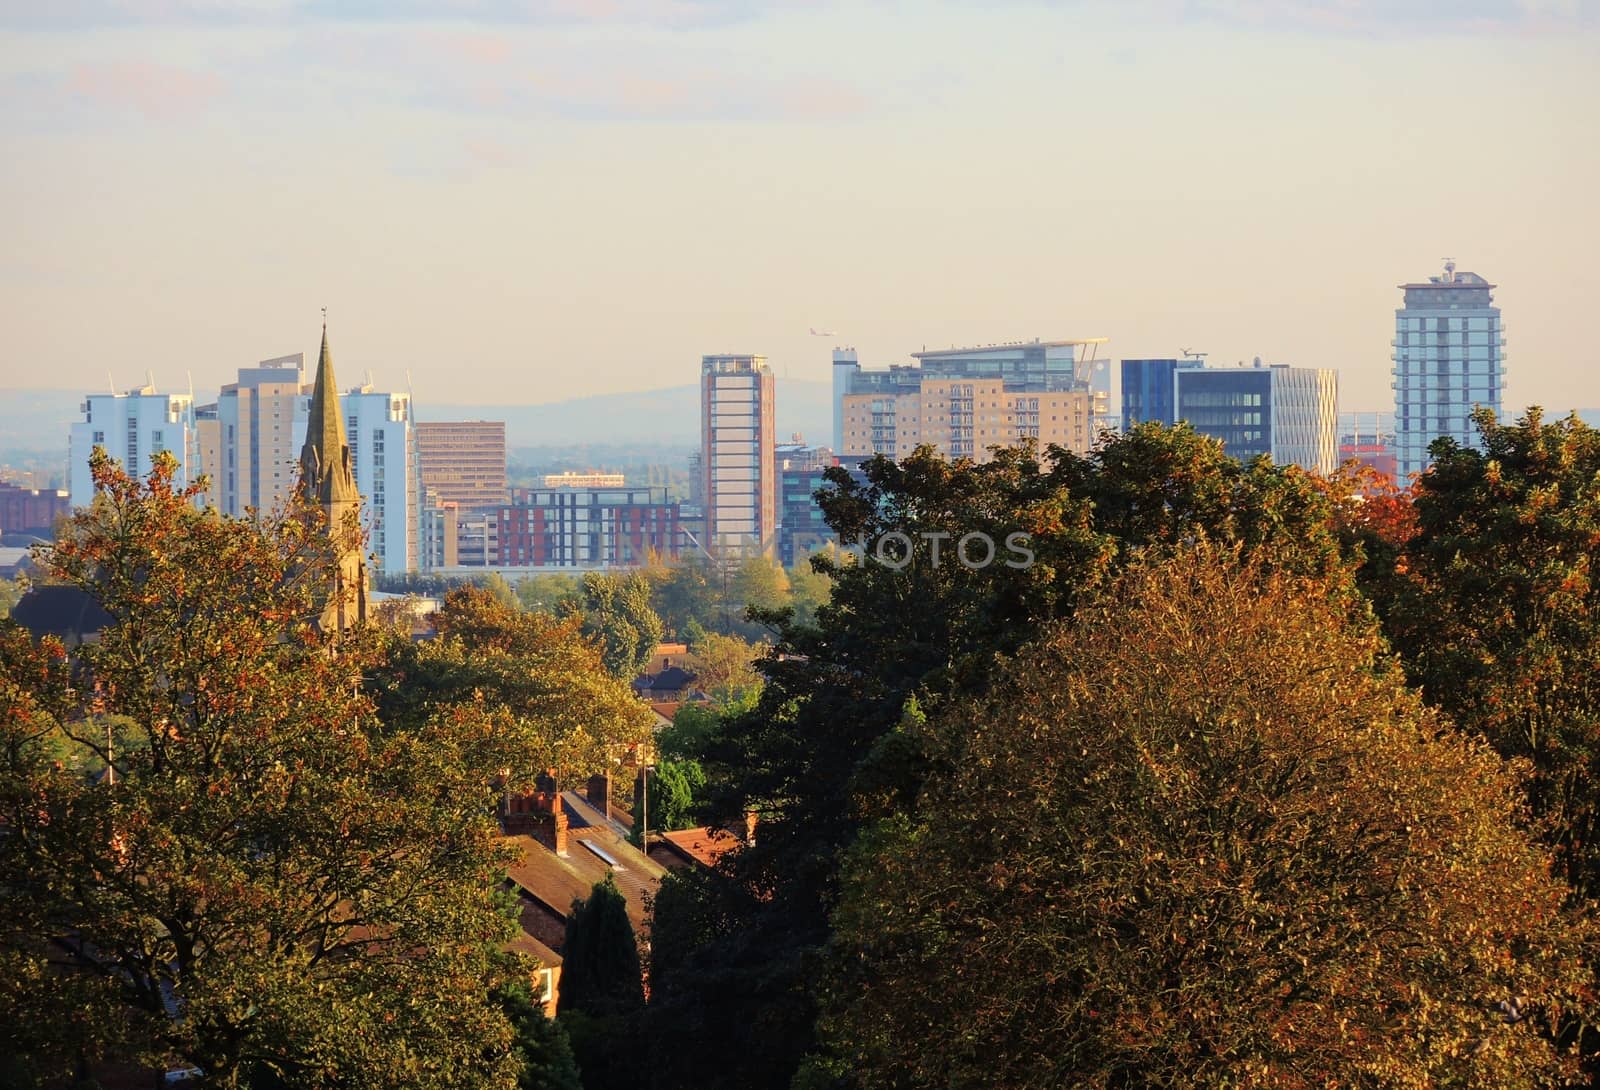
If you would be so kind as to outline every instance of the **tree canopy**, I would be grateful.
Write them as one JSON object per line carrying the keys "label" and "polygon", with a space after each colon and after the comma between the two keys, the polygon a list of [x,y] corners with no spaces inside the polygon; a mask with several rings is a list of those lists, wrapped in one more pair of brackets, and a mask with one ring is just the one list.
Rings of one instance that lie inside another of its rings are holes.
{"label": "tree canopy", "polygon": [[141,482],[97,451],[91,466],[102,493],[43,556],[50,575],[92,594],[114,623],[68,660],[59,644],[35,642],[14,627],[0,633],[0,919],[8,981],[28,991],[13,1038],[46,1073],[106,1055],[202,1067],[215,1087],[269,1074],[296,1086],[514,1087],[517,1067],[506,1017],[488,999],[512,925],[493,896],[505,859],[489,813],[493,797],[482,769],[510,761],[506,739],[478,717],[446,708],[401,724],[382,721],[360,682],[383,661],[376,641],[360,631],[335,639],[310,625],[333,577],[326,537],[307,511],[259,524],[196,511],[166,455]]}
{"label": "tree canopy", "polygon": [[1519,782],[1491,752],[1451,730],[1412,693],[1356,600],[1325,580],[1291,576],[1204,545],[1165,562],[1138,564],[1070,622],[1053,625],[1000,669],[988,691],[954,700],[927,724],[933,769],[912,813],[885,819],[853,848],[836,917],[827,1034],[857,1085],[880,1087],[1559,1086],[1576,1068],[1544,1030],[1582,1007],[1581,921],[1564,910],[1567,891],[1525,829]]}

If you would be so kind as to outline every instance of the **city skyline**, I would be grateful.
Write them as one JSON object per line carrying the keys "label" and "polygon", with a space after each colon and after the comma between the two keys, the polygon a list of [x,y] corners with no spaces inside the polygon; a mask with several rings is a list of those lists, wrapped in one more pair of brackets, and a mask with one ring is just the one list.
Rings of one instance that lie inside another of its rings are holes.
{"label": "city skyline", "polygon": [[[778,376],[827,382],[833,346],[855,345],[865,366],[905,361],[917,350],[1044,336],[1107,337],[1111,358],[1160,358],[1193,347],[1220,364],[1254,358],[1340,370],[1344,405],[1376,409],[1391,404],[1388,352],[1398,288],[1451,258],[1496,282],[1509,340],[1506,409],[1600,405],[1600,378],[1576,367],[1587,350],[1582,303],[1599,285],[1586,248],[1600,222],[1582,183],[1600,166],[1600,149],[1577,137],[1600,122],[1587,74],[1600,58],[1600,19],[1588,4],[1016,4],[995,13],[957,2],[906,10],[828,5],[473,3],[448,21],[354,5],[82,3],[0,13],[0,84],[11,106],[0,126],[8,161],[29,166],[0,174],[0,196],[16,215],[15,243],[0,267],[10,351],[0,384],[21,387],[128,388],[153,369],[159,389],[214,389],[259,358],[315,350],[316,308],[328,304],[350,369],[428,402],[544,403],[585,395],[683,385],[705,352],[764,353]],[[914,13],[917,52],[904,53],[903,29]]]}

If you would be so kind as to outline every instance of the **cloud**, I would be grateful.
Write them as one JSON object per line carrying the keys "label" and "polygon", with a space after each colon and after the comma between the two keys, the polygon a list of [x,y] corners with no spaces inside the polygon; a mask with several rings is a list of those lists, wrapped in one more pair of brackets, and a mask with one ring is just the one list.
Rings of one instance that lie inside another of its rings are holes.
{"label": "cloud", "polygon": [[64,86],[68,93],[96,107],[133,109],[154,120],[167,119],[201,110],[220,97],[224,90],[224,83],[217,75],[145,62],[129,61],[79,65],[66,79]]}
{"label": "cloud", "polygon": [[1320,32],[1350,35],[1416,37],[1468,34],[1526,33],[1555,33],[1600,25],[1594,4],[1580,0],[1189,0],[1173,5],[1183,17],[1267,30]]}
{"label": "cloud", "polygon": [[290,24],[309,22],[399,23],[416,22],[445,23],[633,26],[684,29],[751,22],[784,7],[805,6],[810,0],[518,0],[41,0],[0,3],[0,26],[28,30],[64,30],[103,27],[172,26],[222,26],[270,23]]}

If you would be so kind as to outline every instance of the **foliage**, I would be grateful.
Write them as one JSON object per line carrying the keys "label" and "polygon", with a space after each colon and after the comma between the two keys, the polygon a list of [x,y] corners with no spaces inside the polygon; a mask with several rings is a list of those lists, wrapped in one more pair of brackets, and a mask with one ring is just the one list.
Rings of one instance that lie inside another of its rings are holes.
{"label": "foliage", "polygon": [[[208,1071],[208,1085],[228,1087],[267,1071],[296,1086],[512,1087],[516,1082],[509,1024],[487,998],[511,925],[492,895],[506,859],[488,814],[493,798],[480,767],[505,760],[502,741],[475,715],[440,714],[401,725],[381,723],[357,681],[380,662],[372,639],[360,631],[335,639],[310,625],[332,583],[335,553],[311,511],[262,525],[197,511],[173,482],[175,461],[166,454],[141,483],[97,450],[90,463],[101,494],[43,555],[50,574],[95,596],[115,622],[68,663],[60,646],[13,630],[0,635],[0,824],[8,830],[0,857],[0,936],[9,980],[50,1001],[21,1005],[15,1030],[55,1072],[123,1050],[147,1062],[181,1061]],[[48,972],[41,963],[50,948],[71,950],[78,973]],[[90,760],[115,765],[115,781],[90,782],[72,769]],[[58,763],[50,747],[63,741],[85,760]],[[125,726],[120,740],[104,728],[108,715]]]}
{"label": "foliage", "polygon": [[662,621],[650,606],[651,588],[643,575],[590,573],[583,576],[581,607],[584,617],[584,633],[600,642],[602,659],[608,671],[619,680],[629,681],[638,676],[649,662],[661,640],[663,630]]}
{"label": "foliage", "polygon": [[706,633],[691,649],[697,661],[695,686],[710,697],[715,705],[722,706],[737,702],[743,694],[760,690],[761,676],[754,665],[762,654],[762,648],[735,636]]}
{"label": "foliage", "polygon": [[1536,407],[1517,425],[1501,425],[1487,411],[1476,416],[1484,449],[1480,452],[1441,440],[1433,446],[1434,465],[1416,483],[1416,528],[1400,555],[1401,576],[1375,598],[1390,637],[1423,694],[1463,726],[1484,736],[1503,755],[1528,759],[1536,770],[1529,796],[1569,881],[1591,899],[1600,893],[1600,599],[1595,560],[1600,543],[1600,433],[1573,418],[1547,424]]}
{"label": "foliage", "polygon": [[515,587],[516,595],[523,609],[559,615],[578,603],[582,595],[582,584],[577,575],[553,574],[521,577]]}
{"label": "foliage", "polygon": [[636,1043],[644,999],[639,951],[623,897],[609,872],[603,881],[595,884],[588,899],[576,903],[568,925],[559,990],[558,1017],[570,1034],[586,1090],[621,1090],[638,1086],[641,1075]]}
{"label": "foliage", "polygon": [[733,604],[741,611],[746,610],[770,611],[784,607],[790,600],[790,586],[788,576],[782,568],[766,557],[757,555],[744,558],[734,570],[730,586]]}
{"label": "foliage", "polygon": [[542,1005],[535,1002],[526,980],[515,980],[495,988],[493,997],[511,1022],[514,1032],[514,1048],[522,1065],[517,1084],[519,1090],[582,1090],[582,1083],[567,1034],[559,1022],[547,1016]]}
{"label": "foliage", "polygon": [[[838,862],[862,823],[895,815],[917,796],[931,763],[917,736],[903,728],[912,696],[930,716],[955,695],[983,691],[996,654],[1013,652],[1051,620],[1064,617],[1144,548],[1206,538],[1261,554],[1283,569],[1309,574],[1340,573],[1345,563],[1328,496],[1306,474],[1259,459],[1243,466],[1190,429],[1147,425],[1108,440],[1087,458],[1054,447],[1043,456],[1028,448],[1002,450],[987,464],[945,460],[926,448],[899,464],[880,458],[864,464],[865,484],[836,468],[820,496],[829,525],[846,542],[865,540],[869,556],[857,562],[817,558],[833,589],[814,626],[780,620],[780,639],[762,665],[766,681],[757,708],[723,729],[701,759],[712,791],[707,818],[719,824],[756,810],[762,824],[754,845],[726,858],[725,874],[687,883],[682,899],[705,898],[694,907],[677,905],[686,933],[705,936],[702,944],[678,956],[682,967],[652,986],[652,1016],[664,1086],[786,1087],[815,1041],[811,982],[836,895]],[[998,546],[995,562],[974,570],[952,556],[962,536],[985,532]],[[913,562],[897,570],[870,557],[889,532],[905,533],[916,545]],[[1006,539],[1024,533],[1031,561],[1007,567]]]}
{"label": "foliage", "polygon": [[14,580],[0,579],[0,620],[8,617],[11,611],[26,592],[28,584],[25,578],[21,578]]}
{"label": "foliage", "polygon": [[487,593],[502,605],[508,608],[520,608],[519,600],[515,591],[507,580],[497,572],[492,572],[479,579],[475,579],[474,584]]}
{"label": "foliage", "polygon": [[[635,798],[634,813],[642,815],[644,802],[648,802],[648,828],[651,833],[689,828],[696,824],[695,811],[706,782],[705,772],[696,760],[660,760],[649,776],[649,799]],[[641,843],[644,825],[636,825],[631,838],[636,845]],[[642,786],[642,780],[636,786]]]}
{"label": "foliage", "polygon": [[666,631],[683,639],[690,626],[707,631],[722,631],[726,622],[722,594],[722,576],[703,556],[691,555],[668,567],[652,569],[653,608],[660,618]]}
{"label": "foliage", "polygon": [[694,759],[708,751],[712,741],[721,730],[722,718],[718,711],[710,705],[684,701],[676,710],[671,724],[656,734],[655,747],[664,759]]}
{"label": "foliage", "polygon": [[[827,573],[814,567],[808,558],[799,563],[787,573],[790,592],[789,604],[794,610],[793,622],[798,625],[810,625],[815,623],[818,609],[830,601],[833,582]],[[837,556],[837,550],[830,550],[825,556]]]}
{"label": "foliage", "polygon": [[438,637],[428,641],[395,640],[388,644],[385,668],[372,674],[368,684],[385,722],[414,726],[452,708],[479,717],[511,750],[501,764],[479,766],[492,771],[505,766],[517,782],[527,784],[547,770],[579,778],[605,766],[609,754],[648,738],[652,717],[629,689],[604,669],[597,648],[581,635],[582,618],[523,612],[472,586],[450,591],[433,618]]}
{"label": "foliage", "polygon": [[1573,1011],[1582,991],[1579,922],[1562,911],[1567,892],[1523,828],[1518,782],[1491,752],[1450,730],[1406,688],[1373,625],[1327,580],[1289,577],[1205,546],[1126,574],[1072,624],[1053,626],[1001,670],[987,693],[952,701],[929,729],[940,756],[913,813],[885,819],[853,848],[836,921],[827,1033],[858,1085],[892,1087],[1556,1086],[1574,1067],[1539,1029]]}

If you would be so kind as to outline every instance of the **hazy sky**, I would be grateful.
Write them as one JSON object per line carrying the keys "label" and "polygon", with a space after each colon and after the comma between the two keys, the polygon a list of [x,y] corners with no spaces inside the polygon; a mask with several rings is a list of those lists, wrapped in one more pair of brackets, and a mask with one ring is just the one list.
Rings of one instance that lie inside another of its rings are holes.
{"label": "hazy sky", "polygon": [[1595,316],[1600,292],[1600,4],[1589,0],[1278,0],[752,3],[741,0],[0,0],[1,386],[128,387],[153,370],[158,385],[208,395],[244,363],[316,347],[320,307],[327,304],[340,378],[403,388],[407,371],[420,402],[536,401],[695,382],[702,352],[760,351],[790,377],[825,379],[833,343],[856,344],[866,364],[897,362],[924,346],[1105,335],[1114,359],[1207,350],[1215,362],[1250,358],[1340,369],[1343,408],[1391,407],[1389,349],[1398,283],[1437,273],[1445,256],[1493,281],[1506,319],[1510,405],[1600,406]]}

